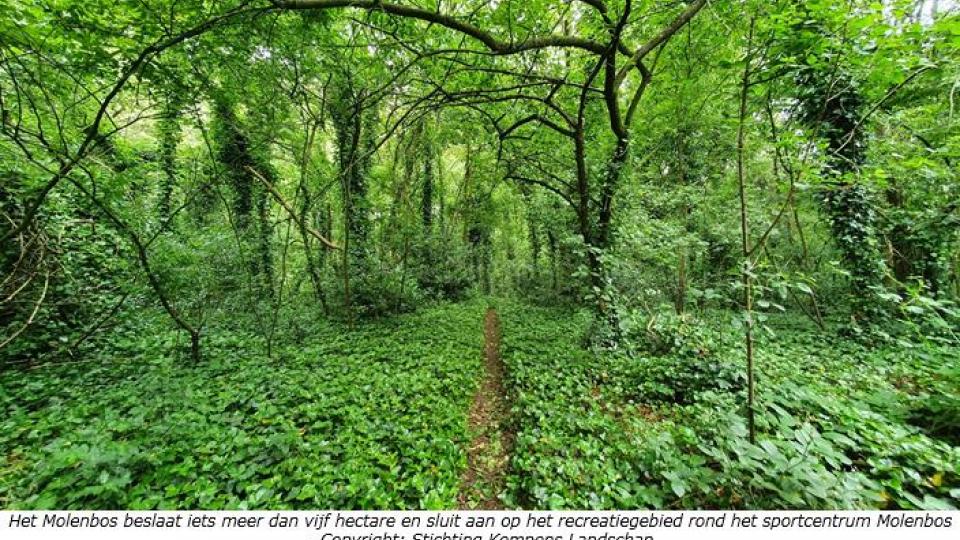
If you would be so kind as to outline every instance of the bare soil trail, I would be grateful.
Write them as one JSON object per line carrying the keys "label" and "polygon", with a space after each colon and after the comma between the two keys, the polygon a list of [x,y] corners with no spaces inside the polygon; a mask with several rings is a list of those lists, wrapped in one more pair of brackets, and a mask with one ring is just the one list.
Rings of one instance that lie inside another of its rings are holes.
{"label": "bare soil trail", "polygon": [[504,487],[514,436],[505,424],[509,416],[509,409],[504,385],[505,367],[500,356],[500,325],[496,310],[488,308],[484,320],[484,377],[474,397],[468,418],[469,430],[473,437],[468,449],[467,468],[462,477],[458,503],[460,509],[500,510],[505,508],[499,497]]}

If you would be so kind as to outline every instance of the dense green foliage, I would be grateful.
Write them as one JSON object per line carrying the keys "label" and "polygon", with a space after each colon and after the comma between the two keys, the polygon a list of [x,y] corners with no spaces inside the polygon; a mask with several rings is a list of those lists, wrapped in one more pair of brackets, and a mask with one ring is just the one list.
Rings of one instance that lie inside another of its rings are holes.
{"label": "dense green foliage", "polygon": [[5,507],[34,508],[447,508],[455,503],[467,439],[465,414],[476,385],[482,342],[482,304],[475,302],[393,319],[352,331],[335,324],[309,322],[302,342],[279,349],[275,361],[263,361],[261,340],[247,333],[223,330],[210,340],[202,367],[193,366],[164,353],[177,335],[146,324],[124,329],[125,338],[113,349],[82,363],[0,376],[5,392],[0,397],[0,448],[6,460],[0,466],[0,504]]}
{"label": "dense green foliage", "polygon": [[[941,508],[959,505],[960,383],[960,4],[954,0],[353,0],[12,0],[0,12],[0,503],[3,507],[449,507],[464,504],[464,492],[491,494],[480,506],[581,507]],[[502,311],[503,359],[481,358],[482,299],[495,298]],[[502,442],[490,484],[470,488],[478,432]],[[473,412],[485,386],[514,407],[508,418],[486,418]]]}
{"label": "dense green foliage", "polygon": [[[916,425],[916,418],[927,418],[932,402],[943,408],[936,417],[957,416],[958,389],[956,375],[957,349],[932,345],[907,352],[897,348],[868,349],[839,340],[811,338],[809,326],[789,316],[776,321],[776,335],[759,341],[760,434],[755,445],[745,440],[742,386],[734,383],[743,373],[743,359],[736,336],[722,314],[707,324],[696,363],[684,352],[665,356],[581,352],[577,342],[586,330],[587,314],[500,303],[504,327],[504,354],[514,401],[517,442],[507,499],[511,505],[549,508],[714,507],[729,508],[952,508],[960,502],[960,448],[936,426]],[[691,375],[709,371],[709,378]]]}

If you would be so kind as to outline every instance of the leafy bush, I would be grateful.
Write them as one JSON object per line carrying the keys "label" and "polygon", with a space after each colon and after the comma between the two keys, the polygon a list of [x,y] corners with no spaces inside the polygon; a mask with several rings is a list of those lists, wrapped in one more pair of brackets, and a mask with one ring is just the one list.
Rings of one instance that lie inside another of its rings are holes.
{"label": "leafy bush", "polygon": [[637,392],[636,399],[646,402],[663,402],[686,404],[696,401],[703,392],[738,392],[745,387],[746,380],[744,367],[734,365],[728,360],[715,356],[694,357],[690,356],[668,356],[663,358],[649,359],[642,359],[635,375]]}
{"label": "leafy bush", "polygon": [[960,387],[960,366],[955,365],[937,371],[930,392],[924,392],[910,410],[908,420],[932,436],[939,438],[955,446],[960,446],[960,397],[955,390]]}
{"label": "leafy bush", "polygon": [[[377,318],[392,314],[409,312],[416,308],[423,299],[423,293],[420,289],[413,271],[409,269],[378,257],[376,253],[366,250],[357,250],[363,253],[364,257],[357,257],[350,263],[349,302],[354,315],[364,318]],[[345,298],[345,284],[342,277],[342,270],[338,269],[332,281],[334,298]]]}
{"label": "leafy bush", "polygon": [[[26,244],[26,257],[22,264],[14,265],[21,246],[19,242],[10,242],[0,255],[0,333],[4,338],[22,330],[18,338],[0,349],[0,365],[7,363],[28,363],[39,357],[51,358],[79,337],[98,319],[115,307],[130,287],[131,265],[116,255],[124,250],[126,240],[109,227],[97,226],[93,220],[77,216],[61,208],[55,208],[39,223]],[[35,242],[45,246],[31,248]],[[21,271],[13,271],[13,266],[19,267]]]}
{"label": "leafy bush", "polygon": [[624,324],[628,330],[625,334],[625,340],[640,357],[634,376],[637,389],[636,398],[645,401],[655,401],[679,403],[691,403],[701,392],[710,391],[736,392],[744,387],[745,373],[742,365],[733,364],[731,354],[718,354],[722,349],[725,353],[730,347],[729,340],[725,340],[723,334],[701,323],[692,321],[689,317],[669,313],[652,315],[649,319],[635,315],[627,319]]}
{"label": "leafy bush", "polygon": [[456,301],[464,299],[473,282],[467,262],[468,256],[463,245],[444,238],[430,237],[417,247],[417,257],[416,280],[420,288],[427,297],[438,300]]}

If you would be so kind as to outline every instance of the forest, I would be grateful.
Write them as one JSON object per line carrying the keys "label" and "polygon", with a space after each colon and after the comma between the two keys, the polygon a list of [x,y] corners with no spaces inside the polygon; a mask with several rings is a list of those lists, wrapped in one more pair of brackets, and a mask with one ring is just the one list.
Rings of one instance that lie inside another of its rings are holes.
{"label": "forest", "polygon": [[958,509],[960,493],[960,2],[940,0],[4,0],[0,9],[0,509]]}

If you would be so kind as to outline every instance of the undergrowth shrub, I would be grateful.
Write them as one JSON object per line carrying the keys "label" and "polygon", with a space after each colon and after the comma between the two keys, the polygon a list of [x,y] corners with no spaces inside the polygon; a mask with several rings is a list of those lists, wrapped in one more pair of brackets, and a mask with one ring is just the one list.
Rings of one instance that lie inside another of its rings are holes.
{"label": "undergrowth shrub", "polygon": [[955,446],[960,446],[960,397],[955,393],[950,393],[950,389],[960,388],[960,365],[938,371],[934,386],[931,392],[923,394],[912,407],[908,416],[908,421],[930,435]]}
{"label": "undergrowth shrub", "polygon": [[743,388],[746,379],[743,366],[734,364],[730,354],[719,354],[728,351],[731,344],[729,338],[714,328],[684,316],[669,313],[655,315],[645,318],[633,316],[625,321],[625,339],[629,351],[638,357],[638,365],[634,375],[637,392],[636,398],[641,400],[676,403],[691,403],[704,391],[735,392]]}
{"label": "undergrowth shrub", "polygon": [[425,297],[437,300],[457,301],[466,298],[473,281],[467,261],[468,256],[465,246],[442,237],[429,237],[416,246],[414,251],[416,256],[416,281]]}

